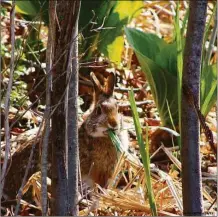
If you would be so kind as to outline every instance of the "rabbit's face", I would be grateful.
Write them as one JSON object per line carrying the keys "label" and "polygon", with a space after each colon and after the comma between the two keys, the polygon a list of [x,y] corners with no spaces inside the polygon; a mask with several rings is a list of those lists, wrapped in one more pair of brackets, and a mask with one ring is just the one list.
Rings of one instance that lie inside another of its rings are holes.
{"label": "rabbit's face", "polygon": [[105,137],[108,135],[107,130],[111,129],[117,131],[115,130],[119,130],[120,122],[119,124],[119,119],[118,108],[116,100],[112,97],[109,97],[111,98],[99,100],[96,106],[93,111],[87,119],[86,122],[86,130],[90,136],[95,137]]}

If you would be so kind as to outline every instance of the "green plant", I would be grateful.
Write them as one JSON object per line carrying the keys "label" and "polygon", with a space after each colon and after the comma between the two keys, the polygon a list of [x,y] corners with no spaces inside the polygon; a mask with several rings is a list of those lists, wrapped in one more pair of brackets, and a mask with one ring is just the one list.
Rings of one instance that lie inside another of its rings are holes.
{"label": "green plant", "polygon": [[[151,90],[158,109],[163,126],[173,128],[170,115],[169,110],[175,125],[179,125],[178,104],[178,91],[182,91],[178,87],[178,70],[182,67],[177,65],[179,58],[180,64],[182,63],[181,58],[183,56],[177,57],[178,51],[177,46],[177,42],[175,42],[168,44],[162,39],[158,38],[156,35],[129,28],[125,28],[125,32],[129,43],[132,47],[145,74],[151,87]],[[207,65],[207,67],[202,68],[201,75],[201,112],[205,117],[209,111],[214,104],[216,100],[216,93],[217,89],[216,84],[216,70],[215,65]],[[183,49],[179,52],[183,53]],[[167,100],[169,105],[167,105]]]}
{"label": "green plant", "polygon": [[[29,103],[28,89],[29,83],[31,83],[29,74],[37,70],[40,70],[41,63],[45,62],[45,57],[44,46],[40,37],[40,32],[41,26],[40,22],[36,23],[30,21],[34,21],[43,20],[44,22],[48,22],[48,15],[47,11],[48,1],[42,0],[37,1],[16,1],[16,13],[22,14],[24,19],[28,20],[27,24],[17,26],[18,30],[15,31],[15,69],[13,75],[13,85],[11,94],[10,98],[12,106],[19,108],[20,107],[26,107]],[[10,66],[9,65],[11,55],[10,51],[11,49],[9,41],[3,41],[1,45],[2,63],[2,77],[6,85],[8,81],[9,71]],[[2,8],[1,12],[2,16],[7,16],[7,9]],[[5,98],[5,90],[3,90],[1,95],[3,101]],[[37,79],[36,77],[31,79]],[[27,28],[23,31],[26,26]]]}
{"label": "green plant", "polygon": [[[104,0],[100,2],[98,1],[82,1],[82,4],[80,16],[80,29],[86,26],[86,27],[82,32],[84,39],[81,44],[83,44],[82,48],[82,52],[87,52],[83,59],[89,59],[95,54],[97,55],[102,54],[107,57],[113,62],[118,63],[121,61],[121,56],[123,48],[124,41],[123,34],[123,27],[138,13],[140,8],[143,6],[143,2],[139,1],[112,1]],[[91,23],[88,25],[86,24]],[[90,12],[93,11],[93,13]],[[92,22],[89,21],[92,20]]]}
{"label": "green plant", "polygon": [[166,42],[155,35],[149,33],[147,34],[135,29],[125,28],[126,37],[129,43],[132,47],[145,74],[148,81],[150,85],[152,94],[156,103],[157,107],[163,126],[172,126],[166,101],[168,101],[169,105],[169,109],[171,113],[174,123],[178,123],[178,115],[177,82],[176,71],[176,44],[172,44],[168,46]]}
{"label": "green plant", "polygon": [[23,0],[19,1],[16,1],[16,12],[17,12],[23,15],[23,16],[26,20],[30,21],[37,20],[35,21],[42,20],[47,26],[49,22],[48,8],[49,2],[50,1],[44,0],[36,0],[38,1],[32,0]]}
{"label": "green plant", "polygon": [[[113,62],[118,63],[121,61],[121,56],[123,48],[124,41],[123,34],[123,27],[135,16],[139,13],[143,5],[143,1],[120,1],[116,0],[116,1],[103,0],[101,1],[82,1],[81,6],[79,22],[79,29],[81,33],[82,37],[80,37],[80,51],[83,55],[83,60],[87,60],[96,55],[102,54],[108,58]],[[18,1],[16,9],[19,13],[23,14],[24,18],[31,20],[42,20],[47,26],[49,22],[48,17],[48,1],[43,0],[35,1],[28,0],[26,1]]]}
{"label": "green plant", "polygon": [[139,143],[140,152],[142,159],[144,169],[145,173],[146,185],[148,194],[149,202],[151,210],[153,216],[157,216],[157,210],[153,191],[151,182],[150,165],[149,149],[148,142],[148,125],[146,128],[146,141],[145,143],[143,137],[142,133],[142,129],[140,123],[134,96],[134,93],[132,89],[129,93],[129,99],[131,107],[134,123],[137,137],[138,145]]}
{"label": "green plant", "polygon": [[[20,38],[16,38],[15,43],[15,53],[16,57],[20,56],[18,61],[18,57],[16,60],[15,69],[13,75],[13,84],[10,97],[10,101],[12,106],[18,108],[22,106],[26,106],[27,104],[27,100],[25,100],[27,95],[27,84],[20,78],[24,75],[28,74],[27,66],[26,65],[23,61],[27,59],[26,58],[25,54],[20,55],[22,48],[22,43]],[[2,68],[2,79],[4,84],[5,84],[2,88],[1,96],[2,98],[2,102],[4,102],[5,98],[7,83],[9,78],[9,73],[10,69],[9,64],[9,60],[11,57],[10,49],[10,45],[2,43],[1,46],[2,47],[1,51],[3,67]]]}
{"label": "green plant", "polygon": [[[183,61],[183,55],[184,41],[182,41],[182,35],[185,28],[185,24],[184,22],[182,31],[180,28],[179,21],[179,2],[177,2],[175,22],[176,41],[177,55],[177,85],[178,103],[178,107],[179,125],[179,130],[181,130],[181,99],[182,93],[181,89],[182,85],[182,79]],[[188,17],[187,15],[187,17],[185,16],[186,20]],[[185,12],[188,13],[188,10]],[[185,23],[185,18],[184,21]]]}

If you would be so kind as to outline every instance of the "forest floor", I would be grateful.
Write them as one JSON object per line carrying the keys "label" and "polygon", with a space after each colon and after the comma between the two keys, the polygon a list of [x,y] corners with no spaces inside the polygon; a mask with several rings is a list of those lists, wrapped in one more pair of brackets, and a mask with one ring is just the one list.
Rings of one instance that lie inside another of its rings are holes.
{"label": "forest floor", "polygon": [[[84,191],[80,196],[79,209],[79,215],[84,216],[88,215],[111,216],[150,216],[151,214],[147,192],[144,171],[141,161],[134,161],[135,158],[140,159],[139,147],[136,138],[130,105],[128,99],[128,90],[133,86],[141,123],[144,135],[146,138],[146,125],[149,125],[148,137],[151,139],[158,127],[161,126],[161,121],[145,75],[142,71],[133,50],[129,46],[127,41],[125,41],[125,48],[123,52],[122,59],[123,67],[118,67],[108,68],[107,66],[101,67],[105,62],[98,62],[96,66],[92,66],[92,70],[96,73],[102,73],[102,71],[115,71],[119,78],[115,90],[115,98],[119,101],[120,111],[124,116],[127,123],[130,134],[130,151],[128,155],[123,154],[120,158],[111,180],[106,190],[97,185],[93,193],[88,190]],[[174,147],[168,148],[160,144],[160,148],[152,155],[152,159],[158,155],[158,151],[162,151],[162,157],[151,164],[151,170],[152,186],[154,193],[159,216],[181,216],[183,209],[182,200],[181,163],[179,159],[179,147]],[[173,23],[175,12],[172,7],[162,2],[150,5],[146,5],[141,14],[128,25],[131,27],[136,27],[146,32],[154,33],[162,37],[168,42],[174,37],[173,32],[174,25]],[[19,148],[25,144],[33,142],[37,135],[38,129],[43,117],[43,109],[32,109],[26,110],[24,107],[16,108],[12,106],[10,109],[9,119],[12,124],[20,114],[24,114],[11,129],[11,157],[15,154]],[[217,196],[217,164],[215,156],[206,140],[204,133],[202,131],[200,139],[200,143],[202,174],[202,187],[204,212],[212,215],[216,215],[217,209],[215,200]],[[21,201],[20,215],[40,215],[41,181],[40,171],[32,175],[26,183],[23,192],[24,195],[29,192],[28,196]],[[81,76],[80,81],[79,93],[84,102],[80,110],[80,116],[87,107],[91,97],[92,91],[86,84],[87,79]],[[206,122],[213,134],[215,143],[217,144],[217,124],[216,113],[217,108],[213,107],[206,118]],[[5,215],[13,215],[15,206],[15,198],[8,200],[6,196],[2,204],[2,212]],[[8,43],[9,37],[9,19],[4,17],[1,21],[3,28],[3,43]],[[33,84],[33,78],[35,74],[24,78],[25,83],[29,86],[29,92]],[[3,161],[5,153],[5,143],[2,139],[1,144],[1,165]],[[31,96],[36,97],[44,87],[42,84]],[[23,32],[23,27],[18,27],[15,34],[22,36]],[[167,135],[166,141],[172,144],[172,136]],[[1,126],[3,127],[4,114],[1,114]],[[4,139],[4,128],[1,132]],[[183,9],[180,16],[184,16]],[[185,3],[183,6],[185,12]],[[89,193],[91,193],[91,200]]]}

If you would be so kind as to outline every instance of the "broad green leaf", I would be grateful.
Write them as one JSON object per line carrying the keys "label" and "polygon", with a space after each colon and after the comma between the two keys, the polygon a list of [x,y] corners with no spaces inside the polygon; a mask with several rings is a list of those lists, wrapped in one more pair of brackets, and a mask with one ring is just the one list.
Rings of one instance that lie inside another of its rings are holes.
{"label": "broad green leaf", "polygon": [[[121,61],[121,56],[123,48],[124,43],[123,34],[123,28],[132,18],[138,14],[143,6],[143,1],[123,1],[95,0],[93,1],[82,1],[81,6],[79,24],[79,29],[82,33],[80,51],[85,54],[83,59],[88,59],[98,54],[103,54],[107,57],[113,62],[118,63]],[[44,0],[33,1],[30,0],[16,1],[17,6],[16,8],[18,12],[24,15],[29,20],[38,19],[42,16],[43,21],[48,25],[48,1]]]}
{"label": "broad green leaf", "polygon": [[[178,56],[178,43],[166,44],[163,40],[152,34],[143,32],[135,29],[125,28],[126,37],[129,43],[132,47],[134,51],[150,85],[152,94],[154,98],[163,126],[172,127],[172,120],[176,127],[179,123],[179,117],[178,100],[181,101],[181,99],[178,95],[178,91],[181,92],[181,84],[179,87],[181,77],[178,81],[178,69],[180,72],[180,76],[182,76],[182,66],[181,64],[183,61],[183,47],[179,46],[180,50],[179,59]],[[201,112],[205,117],[214,104],[216,100],[217,87],[216,86],[217,79],[216,68],[216,63],[215,65],[202,68],[201,75]],[[180,44],[181,45],[183,44],[182,40]],[[180,63],[178,66],[178,60]]]}
{"label": "broad green leaf", "polygon": [[140,11],[139,10],[142,6],[143,8],[143,3],[135,1],[118,1],[118,3],[114,9],[114,13],[118,13],[119,15],[119,20],[123,20],[127,18],[132,18],[132,16],[137,16],[137,13],[138,15]]}
{"label": "broad green leaf", "polygon": [[169,72],[173,76],[177,77],[177,45],[175,42],[171,44],[168,44],[162,48],[158,54],[156,55],[155,62],[161,67],[165,70]]}
{"label": "broad green leaf", "polygon": [[134,50],[136,50],[144,55],[150,59],[154,61],[156,57],[156,56],[167,44],[164,40],[160,39],[157,35],[150,33],[145,33],[139,30],[130,28],[125,28],[125,33],[127,36],[128,42],[132,45],[134,45]]}
{"label": "broad green leaf", "polygon": [[107,49],[108,57],[111,61],[116,62],[120,62],[121,56],[121,54],[123,50],[124,39],[123,36],[118,36],[112,43],[107,46]]}
{"label": "broad green leaf", "polygon": [[[175,63],[173,60],[177,57],[173,57],[173,55],[168,55],[169,53],[173,53],[174,47],[165,43],[155,35],[154,36],[152,41],[152,34],[146,34],[135,29],[125,28],[125,31],[128,41],[133,48],[135,52],[139,62],[143,70],[150,85],[152,94],[154,98],[163,126],[167,126],[172,127],[172,123],[170,117],[170,113],[172,117],[175,124],[178,124],[178,112],[177,89],[177,81],[176,72],[169,72],[169,69],[175,69]],[[166,55],[166,50],[170,51]],[[167,100],[169,104],[169,108],[168,110]],[[143,44],[145,46],[139,46]]]}
{"label": "broad green leaf", "polygon": [[16,12],[17,12],[24,15],[24,18],[28,20],[40,20],[42,19],[47,26],[49,22],[48,8],[49,2],[46,0],[19,0],[21,1],[16,1]]}
{"label": "broad green leaf", "polygon": [[117,1],[116,3],[110,12],[109,16],[106,18],[105,23],[105,30],[101,31],[100,33],[99,40],[99,44],[98,48],[100,52],[101,52],[108,57],[110,57],[110,61],[118,63],[121,62],[121,56],[123,48],[124,43],[123,36],[123,28],[130,20],[138,9],[142,7],[143,6],[143,2],[139,1]]}
{"label": "broad green leaf", "polygon": [[[90,2],[86,1],[82,4],[80,17],[83,19],[80,21],[80,25],[82,28],[81,24],[85,26],[89,22],[91,18],[90,12],[87,12],[90,17],[90,19],[84,19],[86,11],[90,9],[94,11],[95,16],[93,20],[95,25],[89,26],[83,32],[84,39],[85,38],[82,50],[85,51],[88,49],[88,52],[84,59],[89,59],[94,54],[98,53],[103,53],[107,57],[113,62],[118,63],[121,61],[121,56],[123,48],[124,43],[123,34],[123,27],[136,15],[139,10],[143,5],[143,2],[139,1],[113,1],[103,0],[102,2],[98,1],[96,5],[96,1]],[[86,40],[87,35],[90,39]],[[92,7],[95,6],[95,8]]]}
{"label": "broad green leaf", "polygon": [[35,2],[27,1],[17,1],[16,4],[16,11],[19,13],[32,16],[32,17],[37,15],[38,11],[39,13],[39,8],[35,6],[37,5],[33,3]]}

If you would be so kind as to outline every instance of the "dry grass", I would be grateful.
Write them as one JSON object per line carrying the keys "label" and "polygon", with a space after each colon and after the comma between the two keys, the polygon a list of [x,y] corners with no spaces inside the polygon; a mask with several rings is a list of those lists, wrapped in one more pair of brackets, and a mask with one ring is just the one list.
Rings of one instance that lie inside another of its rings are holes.
{"label": "dry grass", "polygon": [[[88,215],[95,216],[93,215],[127,216],[151,216],[144,176],[143,166],[135,156],[123,154],[120,158],[118,163],[115,169],[114,174],[109,183],[108,189],[103,189],[98,185],[92,195],[92,200],[85,198],[80,201],[80,210],[79,215],[83,216]],[[171,173],[168,174],[152,165],[151,166],[152,183],[158,211],[158,215],[163,216],[171,216],[182,215],[182,184],[177,171],[181,171],[181,164],[177,158],[173,154],[172,149],[168,149],[163,146],[159,147],[164,151],[169,158],[176,169],[171,170]],[[147,32],[155,33],[163,38],[167,41],[171,41],[173,36],[173,18],[175,15],[175,2],[173,1],[168,2],[158,1],[147,1],[141,15],[133,20],[130,26],[139,28]],[[37,209],[40,208],[41,192],[40,190],[41,184],[40,172],[30,178],[25,187],[23,193],[27,192],[32,185],[33,188],[32,195],[37,205]],[[213,207],[210,207],[214,200],[210,194],[211,193],[206,186],[203,186],[204,204],[205,211],[209,211],[214,212]],[[124,51],[125,59],[131,59],[132,54],[132,53],[127,46]],[[184,0],[181,4],[181,17],[184,16],[187,4]],[[216,126],[213,125],[213,131],[216,132]]]}

